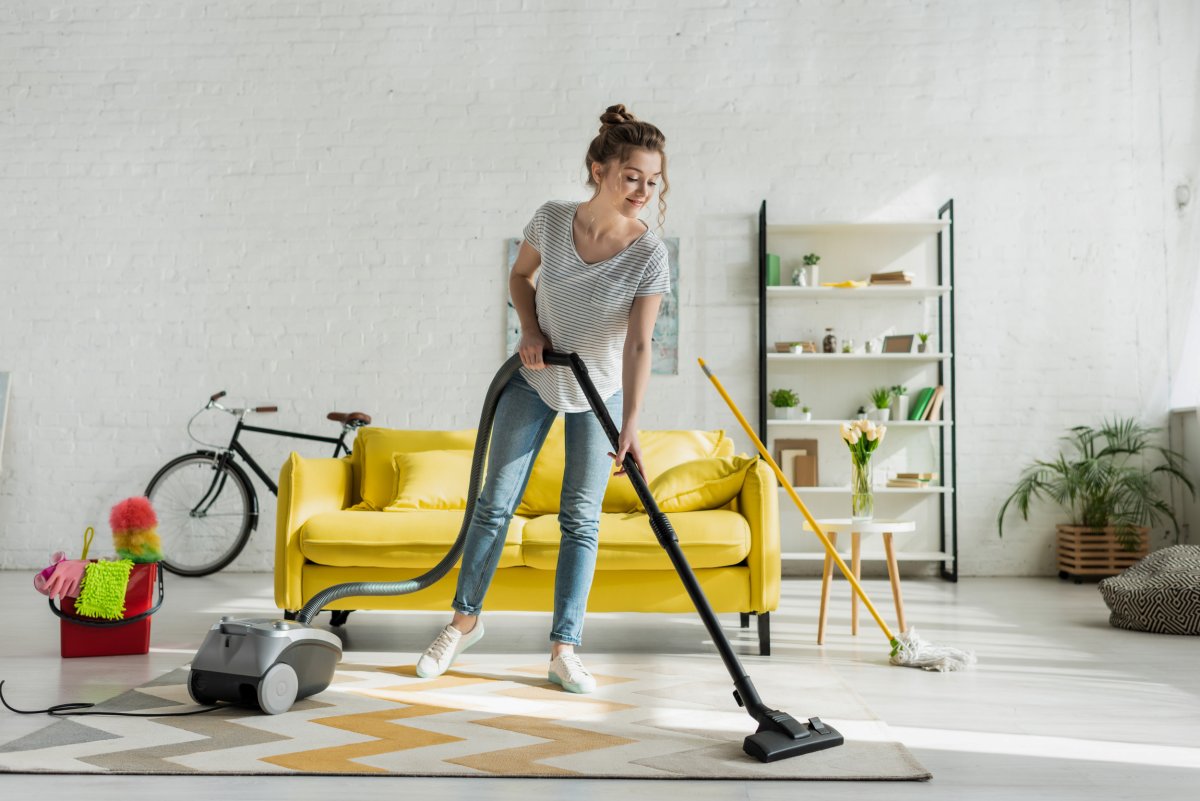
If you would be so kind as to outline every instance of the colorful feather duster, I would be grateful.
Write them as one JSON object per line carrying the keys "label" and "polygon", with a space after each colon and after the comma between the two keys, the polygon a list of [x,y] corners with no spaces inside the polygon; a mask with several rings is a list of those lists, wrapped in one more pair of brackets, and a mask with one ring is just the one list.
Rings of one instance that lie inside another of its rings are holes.
{"label": "colorful feather duster", "polygon": [[157,518],[149,499],[143,496],[136,496],[120,502],[112,508],[110,516],[114,545],[118,555],[135,563],[157,562],[162,560],[161,543],[156,530]]}

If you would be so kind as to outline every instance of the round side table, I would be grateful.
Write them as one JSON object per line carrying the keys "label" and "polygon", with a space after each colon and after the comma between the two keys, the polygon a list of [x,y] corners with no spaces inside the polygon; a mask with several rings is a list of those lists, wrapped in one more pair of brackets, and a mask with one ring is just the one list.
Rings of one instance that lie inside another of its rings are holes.
{"label": "round side table", "polygon": [[[817,519],[817,523],[836,549],[838,531],[850,531],[852,552],[851,567],[856,579],[861,578],[861,534],[882,534],[887,566],[900,632],[906,630],[898,566],[893,545],[893,534],[915,531],[915,522],[910,520],[875,519],[860,522],[845,518]],[[817,643],[823,645],[827,614],[827,610],[833,566],[833,559],[826,552],[823,569]],[[858,634],[858,594],[851,591],[851,631],[854,636]],[[804,530],[813,531],[812,526],[805,519]]]}

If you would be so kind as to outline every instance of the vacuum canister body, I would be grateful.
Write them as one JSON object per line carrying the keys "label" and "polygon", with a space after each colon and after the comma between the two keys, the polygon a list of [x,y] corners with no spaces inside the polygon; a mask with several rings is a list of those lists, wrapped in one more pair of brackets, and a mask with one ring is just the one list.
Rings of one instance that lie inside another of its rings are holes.
{"label": "vacuum canister body", "polygon": [[334,634],[292,621],[264,618],[234,620],[225,616],[210,629],[192,663],[188,683],[189,693],[196,703],[207,704],[223,701],[259,707],[270,714],[278,714],[287,710],[297,700],[323,691],[331,682],[342,653],[341,642]]}

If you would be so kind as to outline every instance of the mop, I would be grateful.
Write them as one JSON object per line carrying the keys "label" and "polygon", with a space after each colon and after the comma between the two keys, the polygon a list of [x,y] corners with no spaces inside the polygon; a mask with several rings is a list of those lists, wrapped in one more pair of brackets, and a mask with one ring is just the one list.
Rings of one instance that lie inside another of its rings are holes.
{"label": "mop", "polygon": [[961,670],[975,663],[976,659],[972,652],[931,644],[920,639],[915,629],[911,627],[897,636],[892,633],[852,572],[845,563],[766,449],[721,383],[708,367],[703,359],[698,359],[699,365],[725,401],[767,464],[771,466],[777,478],[821,541],[827,553],[836,564],[888,639],[891,645],[890,663],[898,666],[922,668],[933,671],[946,671]]}

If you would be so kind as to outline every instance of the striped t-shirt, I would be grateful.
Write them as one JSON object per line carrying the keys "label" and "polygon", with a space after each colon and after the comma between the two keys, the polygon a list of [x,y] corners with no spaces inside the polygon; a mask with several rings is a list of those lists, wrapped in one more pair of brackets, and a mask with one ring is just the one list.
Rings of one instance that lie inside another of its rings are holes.
{"label": "striped t-shirt", "polygon": [[[623,348],[634,297],[667,293],[671,289],[666,245],[649,230],[622,251],[601,263],[585,264],[576,251],[573,234],[573,220],[580,201],[549,201],[538,208],[524,231],[525,240],[542,256],[536,281],[535,306],[538,322],[555,352],[579,354],[601,398],[606,399],[621,388]],[[521,373],[548,406],[561,412],[579,412],[591,409],[569,367],[548,366],[540,371],[521,367]]]}

